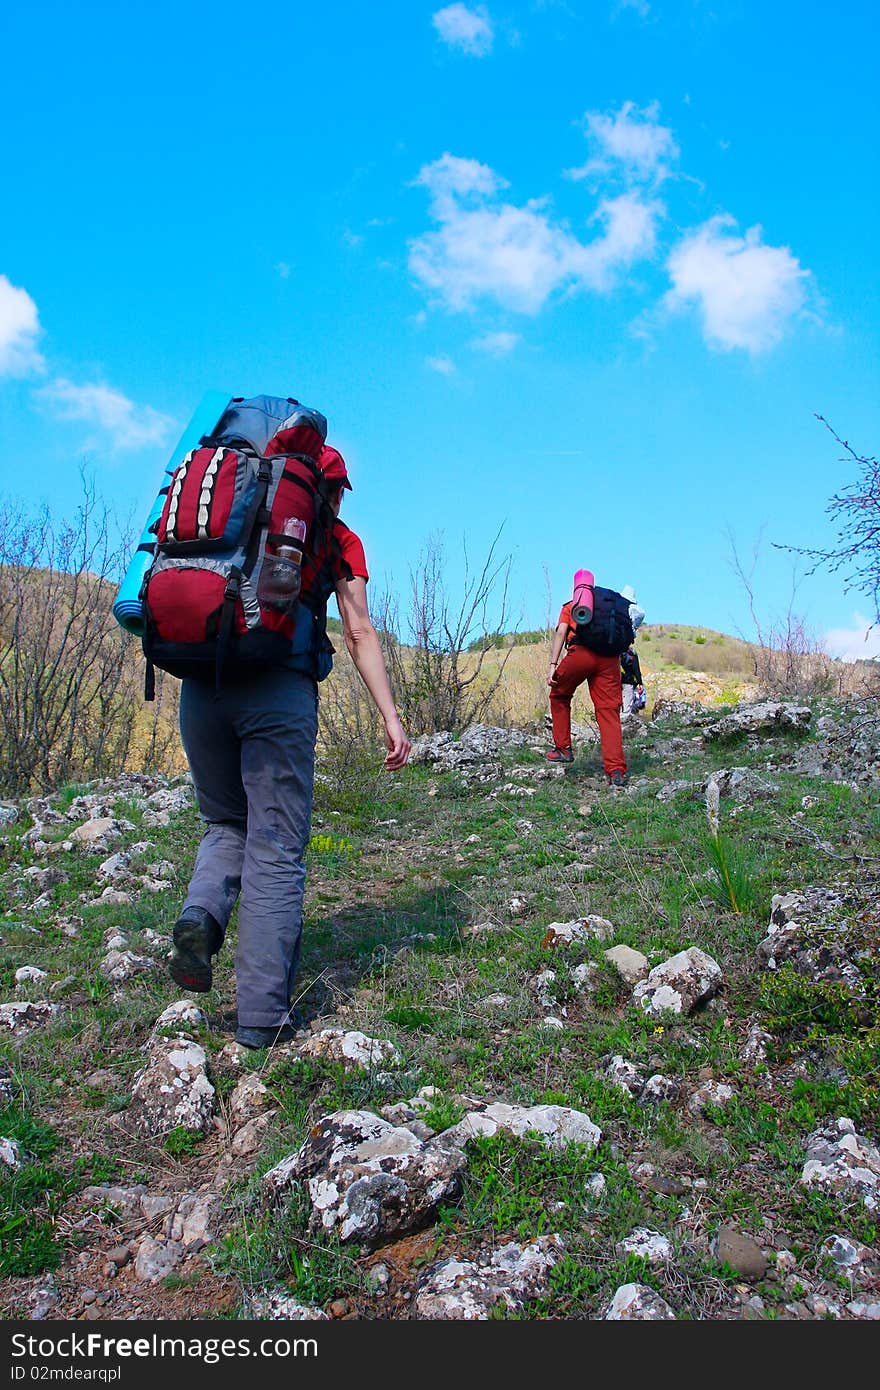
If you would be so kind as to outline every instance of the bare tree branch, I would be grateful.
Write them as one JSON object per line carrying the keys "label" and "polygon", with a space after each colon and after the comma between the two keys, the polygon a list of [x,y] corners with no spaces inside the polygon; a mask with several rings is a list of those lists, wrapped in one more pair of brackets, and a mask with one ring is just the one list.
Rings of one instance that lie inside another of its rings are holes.
{"label": "bare tree branch", "polygon": [[[30,511],[22,501],[6,499],[0,515],[0,753],[2,785],[7,793],[16,794],[120,771],[131,757],[141,675],[140,651],[112,617],[112,603],[132,545],[127,535],[118,536],[94,484],[81,469],[82,500],[73,519],[55,523],[47,505]],[[166,699],[161,717],[156,709],[145,757],[166,755],[176,734]]]}
{"label": "bare tree branch", "polygon": [[814,562],[806,574],[811,575],[824,566],[832,573],[846,570],[844,592],[859,590],[868,596],[873,606],[873,623],[880,623],[880,462],[876,457],[859,454],[846,440],[842,439],[822,415],[816,414],[815,418],[826,428],[845,453],[840,462],[857,464],[858,474],[853,483],[832,495],[825,510],[838,521],[837,545],[827,549],[802,547],[774,542],[775,547],[806,558]]}

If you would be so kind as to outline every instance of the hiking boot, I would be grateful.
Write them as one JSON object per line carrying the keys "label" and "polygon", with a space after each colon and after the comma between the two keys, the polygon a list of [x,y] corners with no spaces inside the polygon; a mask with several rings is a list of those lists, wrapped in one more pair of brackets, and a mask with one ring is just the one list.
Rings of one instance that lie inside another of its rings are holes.
{"label": "hiking boot", "polygon": [[553,762],[557,762],[571,764],[573,761],[573,753],[571,744],[562,747],[556,746],[551,750],[545,753],[546,760]]}
{"label": "hiking boot", "polygon": [[213,976],[211,959],[219,950],[224,940],[224,932],[214,917],[204,909],[197,907],[189,907],[182,912],[173,929],[174,949],[168,963],[169,972],[174,980],[182,987],[196,992],[207,992],[211,989]]}
{"label": "hiking boot", "polygon": [[615,769],[611,774],[608,774],[607,781],[609,786],[613,788],[623,788],[626,784],[627,774],[619,769]]}
{"label": "hiking boot", "polygon": [[291,1041],[297,1034],[299,1030],[291,1023],[285,1023],[270,1027],[250,1027],[238,1026],[235,1035],[235,1041],[241,1045],[251,1049],[268,1048]]}

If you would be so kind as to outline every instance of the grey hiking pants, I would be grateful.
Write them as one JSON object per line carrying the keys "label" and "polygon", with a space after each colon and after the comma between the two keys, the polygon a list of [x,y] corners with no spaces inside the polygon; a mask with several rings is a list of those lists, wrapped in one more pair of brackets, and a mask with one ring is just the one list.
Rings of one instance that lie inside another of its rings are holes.
{"label": "grey hiking pants", "polygon": [[216,690],[213,684],[184,679],[180,698],[180,728],[201,815],[206,824],[183,907],[197,906],[211,913],[225,930],[239,893],[238,940],[235,961],[238,1024],[247,1027],[274,1027],[286,1021],[300,954],[305,877],[304,853],[310,833],[317,717],[317,686],[309,676],[281,669],[255,673],[250,681]]}

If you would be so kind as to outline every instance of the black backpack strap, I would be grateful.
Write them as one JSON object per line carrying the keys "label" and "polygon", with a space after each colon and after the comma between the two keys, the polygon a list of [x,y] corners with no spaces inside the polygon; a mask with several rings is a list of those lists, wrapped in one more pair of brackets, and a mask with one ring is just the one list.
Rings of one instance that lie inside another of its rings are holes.
{"label": "black backpack strap", "polygon": [[270,459],[260,456],[258,468],[258,485],[242,527],[242,535],[246,540],[246,556],[244,572],[249,576],[252,572],[262,545],[260,537],[260,528],[269,526],[270,514],[266,506],[269,488],[272,478],[272,467]]}
{"label": "black backpack strap", "polygon": [[153,635],[151,629],[151,616],[146,596],[148,580],[152,571],[152,566],[143,579],[139,593],[142,609],[144,625],[141,637],[141,644],[145,659],[144,701],[153,702],[155,698],[155,669],[152,657],[151,641]]}
{"label": "black backpack strap", "polygon": [[242,537],[248,537],[259,514],[264,510],[269,487],[272,477],[271,461],[260,456],[257,471],[258,484],[242,526]]}
{"label": "black backpack strap", "polygon": [[220,692],[222,671],[231,634],[236,605],[240,594],[241,571],[233,567],[226,585],[218,628],[215,673],[215,689]]}

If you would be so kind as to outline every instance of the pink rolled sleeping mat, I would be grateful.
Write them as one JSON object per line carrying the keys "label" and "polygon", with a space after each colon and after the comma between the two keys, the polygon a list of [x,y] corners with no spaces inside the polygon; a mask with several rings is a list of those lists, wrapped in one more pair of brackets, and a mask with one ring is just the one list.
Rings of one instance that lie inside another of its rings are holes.
{"label": "pink rolled sleeping mat", "polygon": [[593,573],[585,569],[580,569],[574,574],[573,596],[571,613],[572,621],[578,624],[588,623],[591,619],[593,614],[593,595],[594,577]]}

